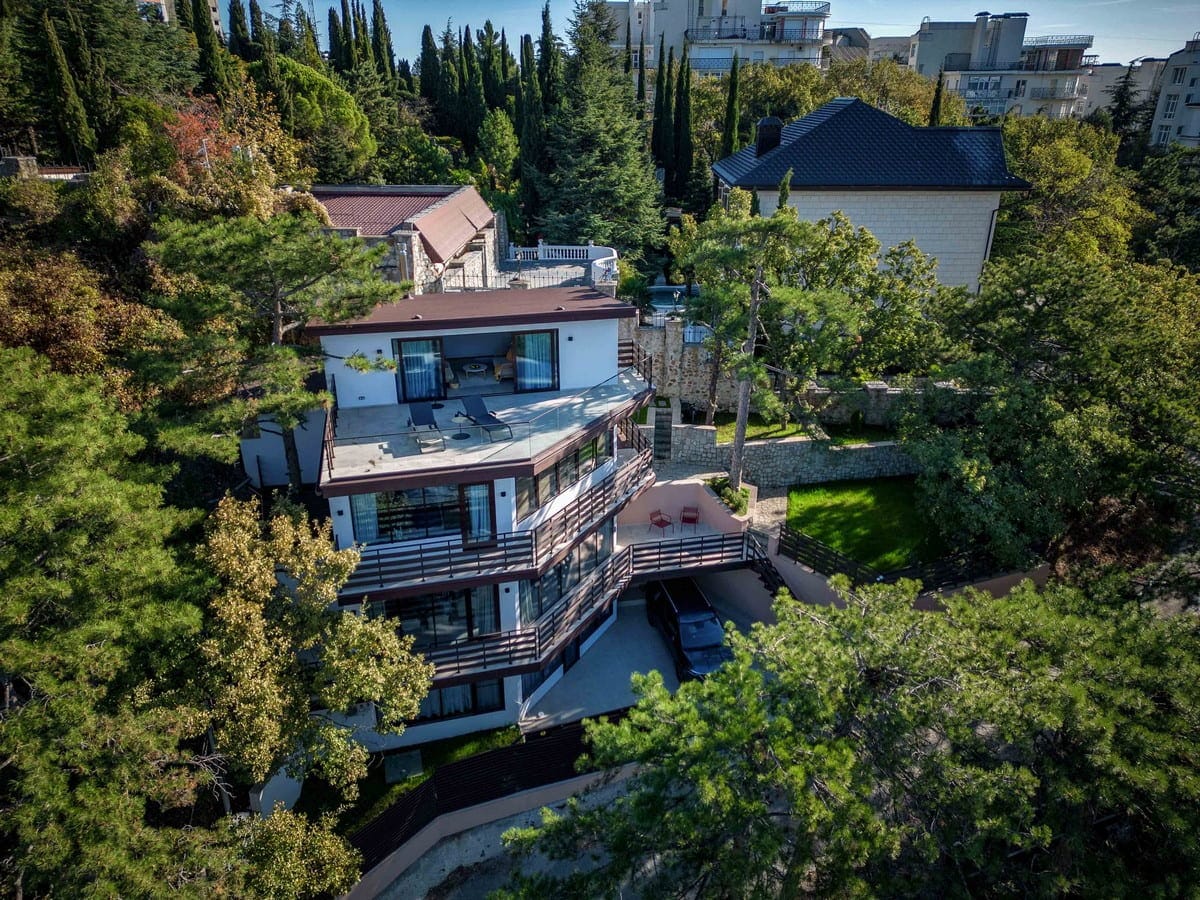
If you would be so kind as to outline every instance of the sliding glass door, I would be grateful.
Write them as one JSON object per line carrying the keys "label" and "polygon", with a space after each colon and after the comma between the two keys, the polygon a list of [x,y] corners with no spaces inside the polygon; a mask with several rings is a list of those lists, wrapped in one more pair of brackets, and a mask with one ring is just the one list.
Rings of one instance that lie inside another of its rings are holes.
{"label": "sliding glass door", "polygon": [[401,402],[440,399],[445,396],[443,377],[443,355],[441,338],[393,340],[393,352],[398,361],[397,372],[400,383]]}
{"label": "sliding glass door", "polygon": [[516,360],[516,392],[529,391],[555,390],[558,386],[556,331],[542,331],[538,332],[519,332],[512,335]]}
{"label": "sliding glass door", "polygon": [[468,484],[460,486],[463,509],[463,540],[464,546],[484,544],[494,542],[495,536],[492,489],[492,483]]}

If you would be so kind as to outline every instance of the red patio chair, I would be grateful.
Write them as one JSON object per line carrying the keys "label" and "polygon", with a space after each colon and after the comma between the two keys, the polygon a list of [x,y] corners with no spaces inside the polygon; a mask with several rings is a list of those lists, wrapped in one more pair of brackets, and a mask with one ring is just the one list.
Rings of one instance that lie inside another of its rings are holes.
{"label": "red patio chair", "polygon": [[663,533],[669,528],[673,527],[673,518],[665,514],[660,510],[656,510],[650,513],[649,520],[650,523],[648,531],[656,527],[662,529]]}
{"label": "red patio chair", "polygon": [[681,531],[683,526],[690,524],[693,526],[694,533],[698,531],[698,525],[700,521],[700,515],[698,507],[685,507],[681,510],[680,517]]}

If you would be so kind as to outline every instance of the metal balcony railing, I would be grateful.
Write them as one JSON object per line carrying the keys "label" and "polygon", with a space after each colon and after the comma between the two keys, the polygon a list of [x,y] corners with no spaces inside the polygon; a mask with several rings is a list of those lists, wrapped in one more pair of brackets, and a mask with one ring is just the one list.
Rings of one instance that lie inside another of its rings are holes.
{"label": "metal balcony railing", "polygon": [[1078,86],[1066,87],[1061,86],[1059,87],[1035,87],[1029,89],[1029,96],[1031,100],[1076,99],[1079,95]]}
{"label": "metal balcony railing", "polygon": [[1041,48],[1052,47],[1087,48],[1091,46],[1094,41],[1094,35],[1084,34],[1068,34],[1064,35],[1048,35],[1026,38],[1023,42],[1023,48]]}
{"label": "metal balcony railing", "polygon": [[637,452],[618,463],[617,468],[600,482],[582,493],[551,519],[534,529],[499,534],[485,544],[467,547],[458,539],[417,545],[371,548],[362,551],[359,565],[338,594],[344,603],[382,591],[396,591],[427,585],[431,588],[500,575],[523,577],[539,571],[560,551],[588,532],[653,481],[652,449],[638,428],[622,423],[622,439]]}

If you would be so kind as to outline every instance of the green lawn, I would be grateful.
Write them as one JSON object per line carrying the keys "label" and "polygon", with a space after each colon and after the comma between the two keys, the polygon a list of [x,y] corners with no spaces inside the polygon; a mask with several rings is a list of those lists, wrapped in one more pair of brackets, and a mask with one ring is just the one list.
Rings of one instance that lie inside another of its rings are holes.
{"label": "green lawn", "polygon": [[879,426],[861,424],[857,425],[830,425],[822,425],[824,430],[829,436],[832,444],[839,446],[853,444],[882,441],[892,441],[896,439],[896,433],[890,429]]}
{"label": "green lawn", "polygon": [[[790,422],[786,425],[764,421],[757,413],[750,413],[747,425],[747,440],[755,440],[773,438],[781,438],[807,434],[807,430],[802,422]],[[736,425],[736,414],[731,412],[717,412],[714,420],[717,431],[717,443],[729,443],[733,442]]]}
{"label": "green lawn", "polygon": [[[373,756],[367,777],[359,784],[359,796],[356,802],[337,814],[337,832],[348,835],[378,816],[402,796],[428,779],[436,768],[474,755],[516,743],[520,738],[520,731],[515,725],[500,729],[473,733],[421,746],[423,773],[403,782],[389,785],[385,782],[383,756]],[[325,781],[315,777],[310,777],[305,780],[296,809],[315,817],[325,812],[338,811],[338,795]]]}
{"label": "green lawn", "polygon": [[793,488],[789,493],[787,519],[789,526],[823,542],[856,560],[882,571],[903,567],[912,560],[933,561],[944,554],[945,549],[933,531],[919,515],[915,505],[915,483],[911,477],[842,482]]}

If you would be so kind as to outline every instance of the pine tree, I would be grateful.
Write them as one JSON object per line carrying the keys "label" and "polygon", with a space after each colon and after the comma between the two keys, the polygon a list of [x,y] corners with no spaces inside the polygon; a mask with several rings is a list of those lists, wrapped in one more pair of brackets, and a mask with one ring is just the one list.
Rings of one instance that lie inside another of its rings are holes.
{"label": "pine tree", "polygon": [[929,117],[928,125],[932,127],[940,126],[941,122],[941,112],[943,99],[944,83],[944,69],[939,69],[938,77],[932,102]]}
{"label": "pine tree", "polygon": [[676,143],[674,133],[674,88],[676,78],[674,60],[674,47],[668,50],[667,64],[664,79],[662,105],[662,124],[660,130],[660,157],[658,162],[663,171],[663,188],[669,194],[674,182],[674,168]]}
{"label": "pine tree", "polygon": [[278,20],[276,35],[276,51],[283,56],[290,56],[297,51],[298,43],[297,29],[294,25],[291,16],[284,14]]}
{"label": "pine tree", "polygon": [[96,149],[96,137],[88,122],[86,112],[77,92],[74,78],[69,67],[55,28],[47,13],[43,11],[42,22],[45,33],[50,60],[49,68],[59,125],[66,140],[71,146],[77,163],[83,165],[90,160]]}
{"label": "pine tree", "polygon": [[228,8],[229,24],[229,32],[227,46],[229,52],[247,61],[254,61],[254,55],[246,10],[241,0],[229,0]]}
{"label": "pine tree", "polygon": [[619,59],[609,48],[616,37],[613,20],[603,0],[587,0],[578,4],[572,23],[573,52],[564,86],[564,99],[547,125],[545,161],[538,177],[541,204],[534,216],[548,240],[567,243],[595,242],[620,248],[623,255],[636,257],[662,240],[662,223],[658,189],[639,123],[634,116],[633,81],[622,73]]}
{"label": "pine tree", "polygon": [[550,13],[549,0],[546,0],[542,13],[542,24],[541,35],[538,42],[538,54],[537,65],[544,110],[548,117],[561,103],[563,91],[563,61],[561,49],[553,30]]}
{"label": "pine tree", "polygon": [[419,67],[419,95],[431,104],[436,104],[439,94],[441,81],[439,53],[430,26],[425,24],[422,32],[421,43],[421,51],[418,63]]}
{"label": "pine tree", "polygon": [[174,0],[175,15],[174,20],[178,28],[186,32],[194,32],[192,17],[192,5],[191,0]]}
{"label": "pine tree", "polygon": [[[303,10],[298,8],[295,17],[296,25],[294,34],[292,56],[297,61],[318,71],[323,71],[325,64],[319,49],[315,24]],[[283,44],[281,21],[281,34],[279,45]]]}
{"label": "pine tree", "polygon": [[480,62],[471,34],[469,25],[464,31],[463,43],[460,51],[463,62],[465,77],[462,87],[460,114],[462,118],[462,124],[464,144],[468,152],[473,152],[477,143],[479,130],[488,111]]}
{"label": "pine tree", "polygon": [[636,115],[639,120],[643,119],[645,114],[646,87],[645,76],[646,50],[644,29],[640,33],[639,56],[636,95]]}
{"label": "pine tree", "polygon": [[739,81],[739,58],[736,50],[732,62],[728,83],[725,114],[723,124],[721,148],[719,158],[724,159],[740,150],[739,130],[740,112]]}
{"label": "pine tree", "polygon": [[192,20],[199,50],[198,70],[201,76],[201,88],[206,92],[218,97],[224,96],[228,89],[228,78],[222,49],[218,41],[206,0],[192,0]]}
{"label": "pine tree", "polygon": [[651,152],[657,166],[662,167],[662,135],[663,105],[666,94],[665,87],[665,36],[660,36],[660,45],[655,75],[655,91],[653,116],[651,128]]}
{"label": "pine tree", "polygon": [[672,195],[680,200],[686,195],[694,164],[694,144],[691,99],[691,73],[688,47],[685,45],[681,58],[675,100],[675,107],[673,128],[675,141],[674,162],[674,174],[675,178]]}

